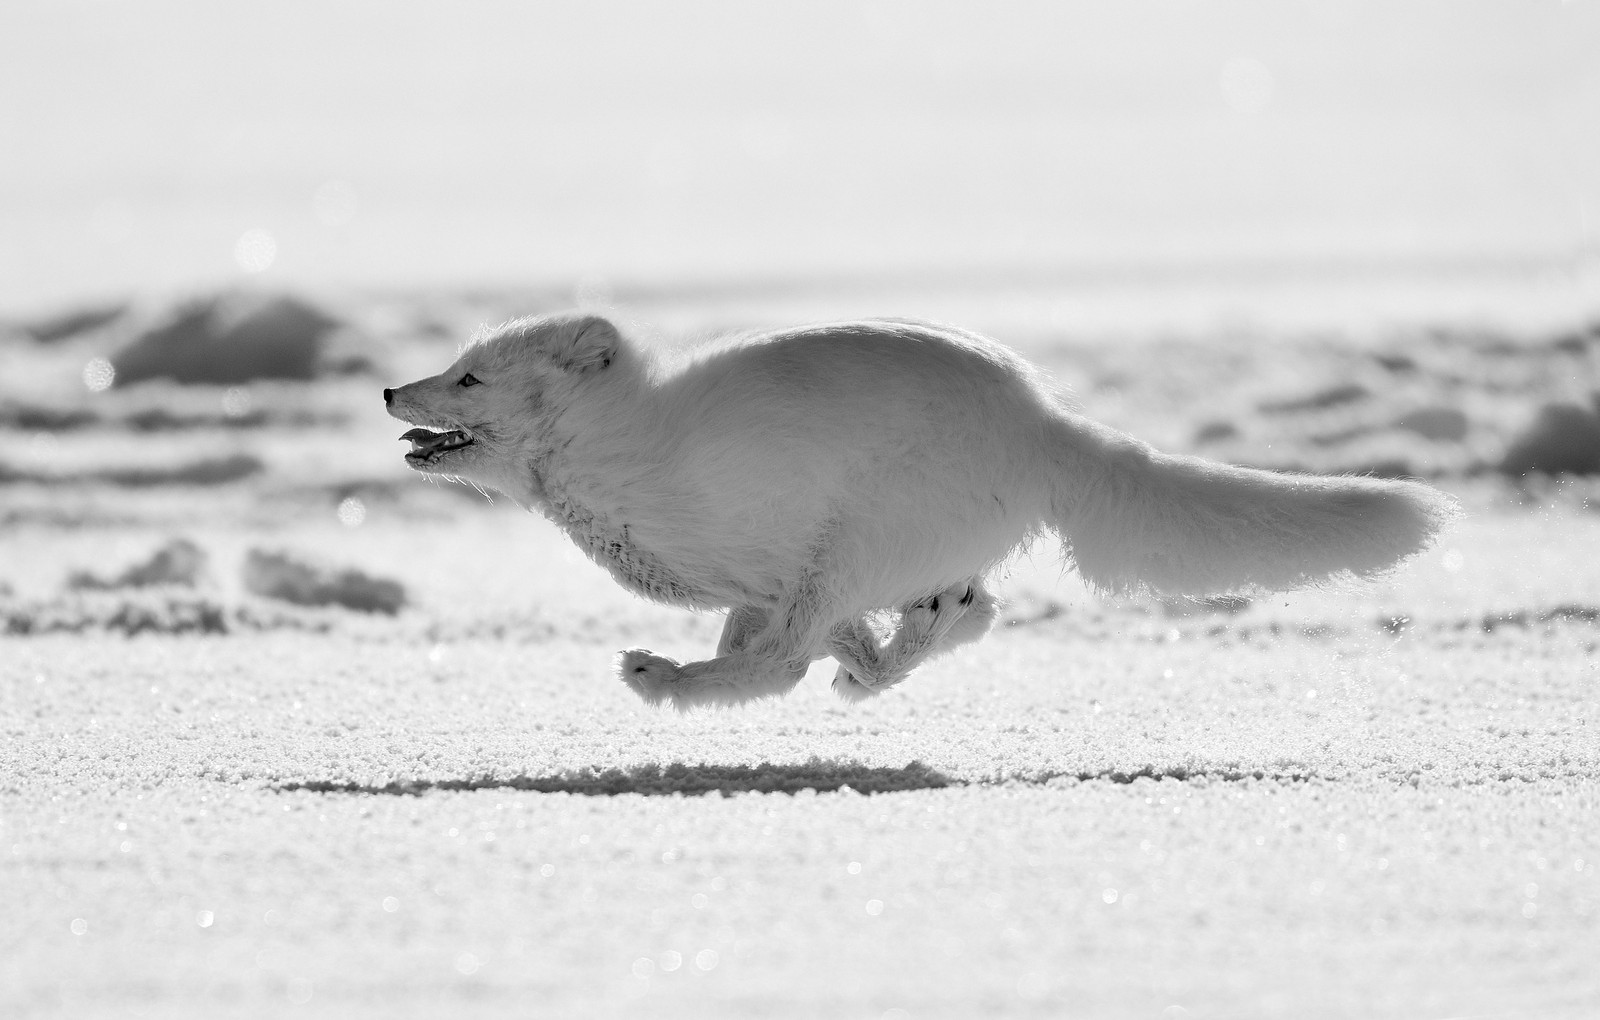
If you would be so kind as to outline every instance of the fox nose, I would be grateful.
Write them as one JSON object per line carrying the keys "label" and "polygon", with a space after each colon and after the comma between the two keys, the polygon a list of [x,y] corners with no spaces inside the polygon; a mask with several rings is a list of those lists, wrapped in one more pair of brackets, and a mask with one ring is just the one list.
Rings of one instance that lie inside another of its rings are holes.
{"label": "fox nose", "polygon": [[394,391],[390,388],[385,388],[383,391],[383,396],[386,405],[392,404]]}

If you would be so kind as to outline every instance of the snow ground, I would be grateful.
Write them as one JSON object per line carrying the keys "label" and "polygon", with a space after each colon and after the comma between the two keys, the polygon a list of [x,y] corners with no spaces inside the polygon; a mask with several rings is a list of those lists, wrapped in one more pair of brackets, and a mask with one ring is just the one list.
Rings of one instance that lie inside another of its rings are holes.
{"label": "snow ground", "polygon": [[[568,554],[544,525],[501,510],[467,508],[442,521],[371,518],[358,529],[297,529],[299,546],[386,568],[424,596],[393,620],[324,609],[224,635],[48,634],[0,639],[0,901],[0,1011],[9,1016],[593,1016],[1586,1017],[1600,1007],[1600,751],[1593,562],[1600,558],[1600,522],[1591,515],[1482,515],[1393,583],[1358,592],[1318,592],[1226,614],[1170,615],[1148,605],[1099,606],[1044,558],[1020,565],[1007,583],[1013,624],[865,707],[834,701],[821,666],[793,698],[743,710],[682,716],[642,708],[606,671],[613,650],[636,643],[684,653],[714,642],[716,620],[638,604]],[[40,562],[105,562],[106,531],[23,538]],[[192,532],[225,565],[230,534],[215,527]]]}
{"label": "snow ground", "polygon": [[[1542,406],[1587,403],[1600,375],[1594,329],[1534,343],[1489,332],[1357,339],[1233,335],[1156,342],[1006,335],[1078,391],[1087,412],[1171,448],[1253,463],[1353,470],[1386,463],[1457,490],[1471,514],[1442,544],[1385,583],[1215,608],[1096,602],[1042,550],[1006,577],[1007,626],[869,704],[850,707],[831,696],[826,662],[788,700],[686,717],[644,708],[608,672],[615,651],[640,644],[679,656],[712,647],[718,620],[632,600],[535,518],[408,477],[375,390],[427,370],[486,309],[429,297],[416,309],[367,307],[385,375],[238,390],[152,385],[85,395],[81,370],[115,335],[4,347],[0,533],[0,1017],[560,1016],[938,1018],[1586,1018],[1600,1015],[1600,571],[1600,530],[1591,481],[1505,483],[1492,466]],[[401,584],[409,603],[395,615],[269,601],[246,584],[252,553],[277,554]],[[174,537],[206,556],[193,587],[105,588]],[[1429,409],[1462,411],[1460,435],[1426,437],[1397,423]],[[196,486],[188,466],[253,457],[242,478]],[[137,426],[155,408],[188,425]],[[139,486],[111,481],[110,468],[144,471]]]}

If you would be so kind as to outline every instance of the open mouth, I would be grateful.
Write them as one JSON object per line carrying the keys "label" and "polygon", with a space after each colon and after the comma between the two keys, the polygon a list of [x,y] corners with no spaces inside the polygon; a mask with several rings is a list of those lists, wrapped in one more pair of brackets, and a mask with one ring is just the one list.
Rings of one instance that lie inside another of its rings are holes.
{"label": "open mouth", "polygon": [[469,433],[459,430],[440,432],[421,427],[412,429],[398,438],[411,442],[412,448],[406,455],[407,461],[416,464],[428,464],[448,453],[473,445],[475,440]]}

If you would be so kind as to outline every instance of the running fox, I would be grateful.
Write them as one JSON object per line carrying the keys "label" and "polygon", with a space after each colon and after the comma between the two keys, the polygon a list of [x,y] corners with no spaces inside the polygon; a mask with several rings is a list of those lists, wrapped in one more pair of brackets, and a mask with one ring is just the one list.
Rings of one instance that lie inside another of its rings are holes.
{"label": "running fox", "polygon": [[[390,415],[419,426],[405,433],[412,468],[490,487],[547,516],[624,587],[661,603],[728,611],[715,656],[684,663],[638,648],[619,654],[618,675],[640,698],[686,708],[785,694],[820,657],[839,661],[834,690],[855,700],[897,685],[927,658],[983,636],[999,612],[984,579],[1013,550],[1046,528],[1059,534],[1072,566],[1091,587],[1113,593],[1148,591],[1185,596],[1294,588],[1331,578],[1374,576],[1428,546],[1457,512],[1451,497],[1417,482],[1275,473],[1163,453],[1069,409],[1034,366],[995,341],[957,328],[907,320],[868,320],[783,329],[717,344],[668,367],[599,315],[573,314],[517,319],[484,334],[441,374],[383,392]],[[866,624],[867,613],[897,609],[898,629],[884,641]]]}

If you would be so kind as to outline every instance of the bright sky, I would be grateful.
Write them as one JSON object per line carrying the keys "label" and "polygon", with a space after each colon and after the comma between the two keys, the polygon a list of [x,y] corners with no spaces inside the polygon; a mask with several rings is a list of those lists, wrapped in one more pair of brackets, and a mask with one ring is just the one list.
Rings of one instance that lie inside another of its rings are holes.
{"label": "bright sky", "polygon": [[1083,3],[402,3],[329,0],[245,5],[183,0],[134,3],[10,0],[0,7],[0,312],[86,298],[211,285],[255,274],[289,284],[508,284],[601,276],[662,281],[1150,264],[1600,257],[1600,6],[1593,2]]}

